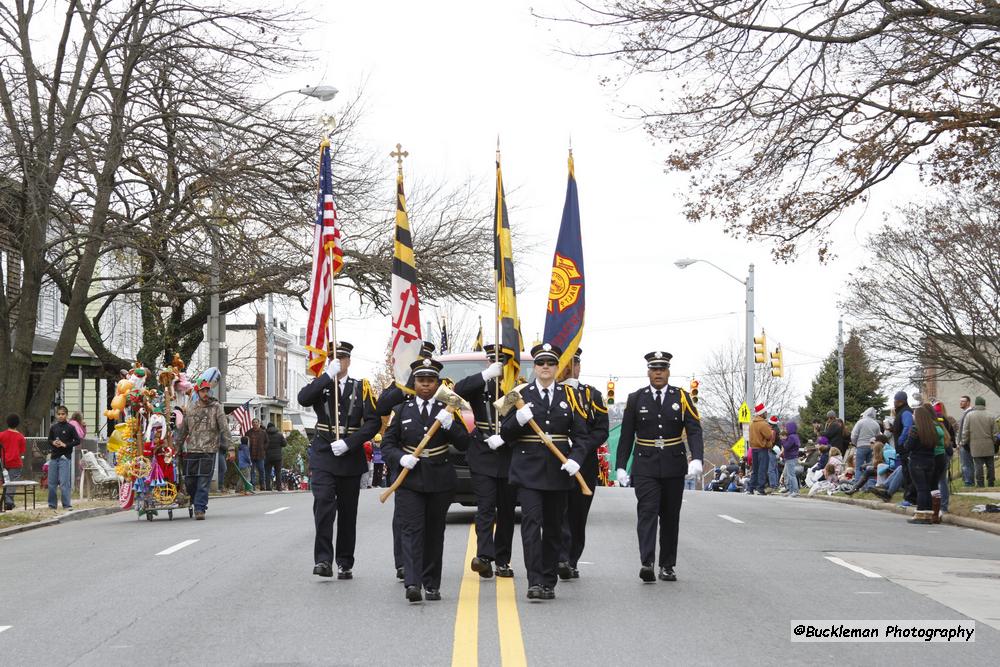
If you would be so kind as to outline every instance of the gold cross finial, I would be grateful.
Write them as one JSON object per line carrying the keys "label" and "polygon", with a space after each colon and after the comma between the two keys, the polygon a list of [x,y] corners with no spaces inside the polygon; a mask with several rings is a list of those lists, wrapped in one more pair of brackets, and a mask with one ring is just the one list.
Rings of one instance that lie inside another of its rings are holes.
{"label": "gold cross finial", "polygon": [[396,143],[396,150],[390,153],[390,157],[396,158],[399,172],[401,173],[402,171],[403,158],[407,158],[409,154],[408,151],[403,151],[400,143]]}

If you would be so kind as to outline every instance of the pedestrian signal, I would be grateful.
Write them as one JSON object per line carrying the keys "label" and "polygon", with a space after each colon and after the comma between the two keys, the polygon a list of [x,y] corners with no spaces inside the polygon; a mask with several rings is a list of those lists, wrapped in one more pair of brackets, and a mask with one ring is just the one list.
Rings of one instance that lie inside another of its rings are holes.
{"label": "pedestrian signal", "polygon": [[754,337],[754,344],[755,362],[761,364],[766,363],[766,357],[767,353],[766,348],[766,338],[765,333],[763,329],[760,337]]}
{"label": "pedestrian signal", "polygon": [[607,404],[614,404],[614,399],[615,383],[610,380],[607,383]]}
{"label": "pedestrian signal", "polygon": [[770,354],[771,376],[778,378],[783,377],[783,353],[779,344],[775,349],[775,351]]}
{"label": "pedestrian signal", "polygon": [[698,393],[699,386],[700,382],[695,379],[692,379],[690,385],[690,395],[693,403],[697,403],[699,398]]}

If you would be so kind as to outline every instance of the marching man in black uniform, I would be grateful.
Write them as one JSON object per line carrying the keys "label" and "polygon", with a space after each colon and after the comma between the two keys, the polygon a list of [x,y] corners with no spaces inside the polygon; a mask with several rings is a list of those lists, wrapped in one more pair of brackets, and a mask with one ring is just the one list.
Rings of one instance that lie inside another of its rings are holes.
{"label": "marching man in black uniform", "polygon": [[[503,420],[501,438],[513,448],[509,474],[510,483],[515,486],[522,510],[521,534],[529,587],[527,591],[527,599],[538,600],[554,599],[562,526],[568,490],[576,483],[573,477],[579,470],[590,446],[585,414],[573,388],[554,382],[561,350],[547,342],[531,349],[534,360],[535,380],[521,390],[521,395],[526,403],[521,409],[510,411]],[[531,419],[551,438],[556,446],[569,459],[562,465],[528,424]]]}
{"label": "marching man in black uniform", "polygon": [[[422,600],[421,585],[427,600],[439,600],[446,515],[454,494],[456,475],[449,456],[449,443],[462,451],[468,447],[469,434],[462,420],[456,418],[440,401],[432,400],[441,382],[439,374],[444,365],[433,359],[418,359],[412,365],[415,395],[397,407],[382,440],[383,455],[397,475],[402,467],[410,470],[402,485],[396,492],[395,502],[400,524],[407,601],[418,602]],[[418,458],[412,454],[435,419],[442,424]]]}
{"label": "marching man in black uniform", "polygon": [[[493,562],[497,577],[513,577],[513,571],[510,564],[515,512],[515,492],[508,479],[511,456],[511,448],[497,432],[495,401],[497,397],[497,380],[503,372],[503,361],[495,361],[484,370],[461,380],[455,386],[455,392],[471,404],[476,426],[467,455],[473,490],[477,499],[477,511],[475,519],[477,538],[477,553],[469,566],[483,578],[493,577]],[[488,359],[495,359],[495,346],[491,344],[484,347]]]}
{"label": "marching man in black uniform", "polygon": [[[568,376],[564,383],[574,388],[581,406],[586,413],[589,438],[588,452],[582,464],[581,473],[592,492],[597,484],[599,470],[597,450],[607,439],[609,431],[609,418],[603,395],[596,387],[579,382],[582,349],[578,348],[568,369]],[[585,496],[577,485],[573,485],[569,492],[566,516],[563,521],[562,538],[559,563],[557,568],[560,579],[579,578],[578,562],[584,549],[586,536],[586,523],[594,496]]]}
{"label": "marching man in black uniform", "polygon": [[[311,486],[314,499],[313,509],[316,534],[314,545],[314,575],[329,577],[333,576],[332,563],[336,561],[339,579],[352,579],[356,538],[356,525],[361,475],[368,471],[364,444],[378,432],[379,422],[375,413],[375,399],[369,381],[350,378],[348,373],[353,345],[342,340],[336,347],[335,357],[329,361],[326,371],[298,392],[298,401],[302,406],[312,406],[317,416],[316,432],[308,451],[311,474]],[[338,434],[333,417],[336,391],[340,430]],[[336,549],[333,545],[333,522],[337,521]]]}
{"label": "marching man in black uniform", "polygon": [[653,582],[656,578],[653,568],[656,548],[657,523],[660,523],[659,578],[664,581],[676,581],[675,572],[679,521],[685,477],[689,469],[684,443],[685,437],[692,460],[691,469],[700,475],[702,471],[703,445],[700,417],[684,389],[668,385],[671,354],[655,350],[645,355],[650,385],[629,395],[624,412],[617,454],[617,483],[627,487],[629,480],[626,467],[634,446],[636,451],[632,466],[632,481],[637,499],[637,527],[641,564],[639,575],[643,582]]}

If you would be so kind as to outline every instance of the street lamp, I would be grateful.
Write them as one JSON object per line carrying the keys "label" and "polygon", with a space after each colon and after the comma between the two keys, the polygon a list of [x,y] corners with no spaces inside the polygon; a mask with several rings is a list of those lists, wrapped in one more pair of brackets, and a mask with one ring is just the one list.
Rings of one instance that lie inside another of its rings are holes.
{"label": "street lamp", "polygon": [[708,260],[688,258],[684,258],[674,262],[678,268],[683,269],[699,262],[708,264],[746,287],[746,331],[745,354],[745,403],[752,411],[754,406],[754,353],[753,348],[754,326],[754,264],[749,264],[747,278],[743,280]]}
{"label": "street lamp", "polygon": [[[218,368],[223,379],[219,387],[219,402],[224,403],[226,399],[225,382],[227,367],[227,355],[221,350],[220,341],[225,341],[225,317],[220,312],[220,276],[218,243],[213,229],[211,235],[213,260],[210,278],[210,288],[211,292],[209,322],[209,345],[210,365]],[[339,93],[337,88],[321,84],[281,92],[256,107],[259,110],[285,95],[296,93],[323,101],[330,101]],[[269,319],[267,327],[268,360],[267,365],[269,396],[274,394],[275,357],[272,315],[269,307]],[[252,111],[247,111],[230,123],[234,125],[241,122],[251,115]]]}

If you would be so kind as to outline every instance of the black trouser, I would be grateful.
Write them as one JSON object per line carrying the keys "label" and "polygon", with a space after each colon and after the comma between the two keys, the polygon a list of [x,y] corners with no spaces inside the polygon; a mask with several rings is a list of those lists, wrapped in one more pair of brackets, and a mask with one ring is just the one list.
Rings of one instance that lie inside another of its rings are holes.
{"label": "black trouser", "polygon": [[396,508],[399,516],[405,578],[404,582],[406,586],[422,586],[426,589],[440,589],[444,538],[447,511],[454,495],[454,490],[439,492],[419,492],[401,488],[396,493]]}
{"label": "black trouser", "polygon": [[947,457],[943,454],[937,455],[919,453],[912,453],[909,458],[909,470],[917,498],[917,511],[932,511],[931,491],[938,489],[938,484],[945,466]]}
{"label": "black trouser", "polygon": [[[658,564],[662,567],[674,567],[676,563],[679,521],[684,485],[684,477],[658,478],[643,476],[633,476],[632,482],[637,500],[637,526],[641,563],[652,567],[656,553],[657,523],[660,529],[659,540],[660,554]],[[766,455],[766,450],[758,450],[755,456],[761,451]]]}
{"label": "black trouser", "polygon": [[[585,496],[576,485],[568,494],[567,509],[562,524],[561,547],[559,560],[575,568],[584,549],[586,537],[586,525],[592,501],[594,496]],[[595,487],[587,483],[592,489]]]}
{"label": "black trouser", "polygon": [[[315,528],[314,562],[335,563],[339,566],[349,569],[353,569],[356,538],[357,509],[360,492],[360,475],[346,476],[338,476],[326,471],[313,469],[312,474],[311,487],[314,498],[313,508]],[[333,544],[333,526],[335,520],[337,525],[336,548]]]}
{"label": "black trouser", "polygon": [[562,536],[562,520],[565,512],[567,491],[548,491],[519,487],[516,493],[522,509],[521,530],[522,543],[529,586],[545,586],[554,588],[557,582],[557,567]]}
{"label": "black trouser", "polygon": [[[995,485],[995,465],[993,456],[986,456],[984,457],[973,457],[975,485],[979,487],[987,486],[992,487]],[[984,475],[984,468],[985,470],[985,478]]]}
{"label": "black trouser", "polygon": [[[399,507],[396,496],[394,494],[393,503],[392,531],[393,543],[394,564],[397,569],[405,566],[404,565],[401,535],[401,527],[399,511]],[[390,467],[387,477],[388,485],[393,483],[398,473],[393,474]]]}
{"label": "black trouser", "polygon": [[265,478],[266,490],[272,490],[272,473],[274,480],[274,490],[282,490],[281,469],[282,459],[267,459],[265,467]]}
{"label": "black trouser", "polygon": [[903,479],[902,481],[903,499],[912,504],[917,504],[917,492],[916,487],[913,481],[912,474],[910,467],[910,457],[907,456],[901,459],[901,465],[903,469],[902,475]]}
{"label": "black trouser", "polygon": [[509,483],[507,478],[498,478],[473,472],[471,475],[472,487],[477,499],[477,512],[475,518],[477,538],[477,556],[504,565],[510,565],[514,525],[516,493],[514,488]]}

